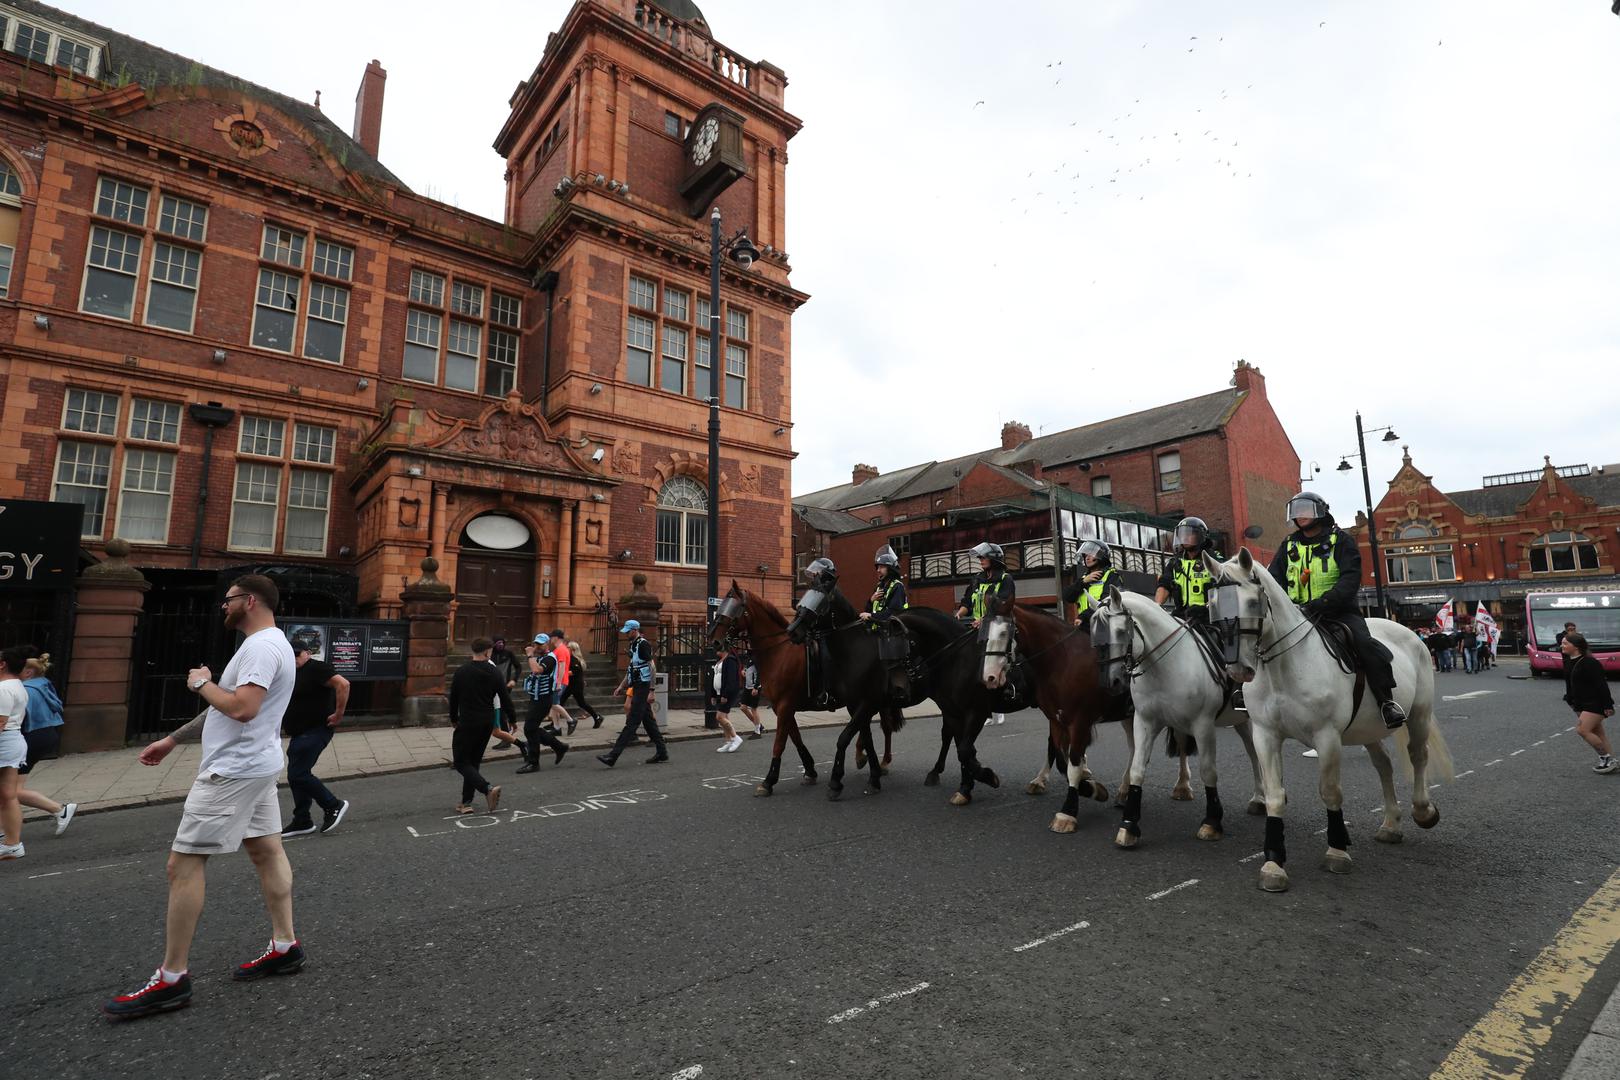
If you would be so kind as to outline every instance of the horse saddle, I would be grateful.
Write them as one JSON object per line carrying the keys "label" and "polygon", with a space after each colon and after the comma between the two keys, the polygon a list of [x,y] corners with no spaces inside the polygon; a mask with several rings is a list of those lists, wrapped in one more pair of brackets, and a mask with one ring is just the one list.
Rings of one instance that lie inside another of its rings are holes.
{"label": "horse saddle", "polygon": [[1206,621],[1196,620],[1188,620],[1188,627],[1214,680],[1225,689],[1228,699],[1238,685],[1229,675],[1222,659],[1223,645],[1220,635],[1216,628]]}
{"label": "horse saddle", "polygon": [[[1317,620],[1317,627],[1331,655],[1342,670],[1354,676],[1353,698],[1351,715],[1353,719],[1360,710],[1367,684],[1366,664],[1360,651],[1357,647],[1355,635],[1348,625],[1330,617],[1324,617]],[[1370,638],[1370,647],[1381,652],[1387,664],[1393,661],[1393,655],[1383,643]]]}

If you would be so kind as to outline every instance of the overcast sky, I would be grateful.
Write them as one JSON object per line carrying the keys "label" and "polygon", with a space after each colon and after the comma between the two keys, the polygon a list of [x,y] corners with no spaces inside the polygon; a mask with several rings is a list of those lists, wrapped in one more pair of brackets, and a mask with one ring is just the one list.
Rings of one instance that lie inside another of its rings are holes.
{"label": "overcast sky", "polygon": [[[1259,366],[1300,457],[1323,467],[1319,486],[1346,521],[1361,502],[1359,473],[1335,473],[1340,455],[1355,448],[1354,412],[1395,429],[1442,488],[1477,487],[1481,475],[1559,463],[1620,461],[1620,23],[1605,0],[1272,0],[1026,0],[1022,3],[702,0],[718,40],[788,72],[788,106],[806,125],[790,146],[788,244],[796,285],[814,297],[793,321],[795,493],[845,482],[856,460],[888,469],[994,446],[1007,418],[1048,432],[1223,388],[1240,356]],[[376,5],[284,0],[271,9],[185,0],[132,10],[126,2],[82,0],[74,12],[308,101],[321,88],[326,112],[347,128],[361,71],[373,56],[389,71],[380,157],[415,190],[499,218],[503,164],[491,148],[516,82],[528,76],[569,3],[395,2],[379,20]],[[1370,446],[1375,499],[1400,463],[1398,446]]]}

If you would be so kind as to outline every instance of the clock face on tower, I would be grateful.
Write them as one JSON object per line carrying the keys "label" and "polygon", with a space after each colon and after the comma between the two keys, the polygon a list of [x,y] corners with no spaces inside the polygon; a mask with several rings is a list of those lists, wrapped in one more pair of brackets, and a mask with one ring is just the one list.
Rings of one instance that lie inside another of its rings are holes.
{"label": "clock face on tower", "polygon": [[693,135],[691,147],[691,161],[694,167],[700,167],[708,162],[719,136],[719,122],[715,117],[708,117]]}

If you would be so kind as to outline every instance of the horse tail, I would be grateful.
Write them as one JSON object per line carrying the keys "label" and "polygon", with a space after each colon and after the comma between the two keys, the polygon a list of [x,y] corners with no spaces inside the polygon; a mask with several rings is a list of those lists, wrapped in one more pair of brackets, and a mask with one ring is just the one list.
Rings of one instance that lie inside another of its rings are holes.
{"label": "horse tail", "polygon": [[880,726],[889,733],[897,733],[903,728],[906,718],[902,708],[898,707],[885,708],[880,715]]}
{"label": "horse tail", "polygon": [[[1439,724],[1431,712],[1427,718],[1428,733],[1426,741],[1429,775],[1440,783],[1451,783],[1455,778],[1454,762]],[[1404,775],[1409,782],[1414,777],[1410,759],[1410,723],[1396,729],[1396,744]]]}
{"label": "horse tail", "polygon": [[1191,733],[1178,733],[1174,728],[1166,728],[1165,753],[1167,757],[1177,757],[1181,751],[1190,756],[1196,756],[1198,752],[1197,741]]}

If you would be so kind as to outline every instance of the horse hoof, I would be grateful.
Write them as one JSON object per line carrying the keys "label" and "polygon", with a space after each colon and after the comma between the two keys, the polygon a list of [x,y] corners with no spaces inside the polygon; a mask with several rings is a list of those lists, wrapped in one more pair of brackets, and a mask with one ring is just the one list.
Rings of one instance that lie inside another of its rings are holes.
{"label": "horse hoof", "polygon": [[1193,798],[1193,794],[1190,788],[1184,785],[1178,785],[1173,788],[1170,796],[1173,801],[1191,801]]}
{"label": "horse hoof", "polygon": [[[1099,803],[1107,803],[1109,800],[1108,792],[1099,784],[1092,783],[1092,800]],[[1115,807],[1122,809],[1126,806],[1123,798],[1115,798],[1114,803]]]}
{"label": "horse hoof", "polygon": [[[1125,806],[1129,795],[1128,786],[1122,786],[1114,795],[1113,801],[1115,806],[1122,808]],[[1099,797],[1097,801],[1106,801],[1106,795]],[[1100,785],[1096,787],[1099,792],[1103,790]]]}
{"label": "horse hoof", "polygon": [[1026,793],[1033,796],[1044,795],[1047,790],[1046,784],[1039,781],[1031,781],[1026,787]]}
{"label": "horse hoof", "polygon": [[1375,834],[1375,841],[1387,844],[1398,844],[1402,842],[1403,838],[1403,834],[1399,829],[1384,827],[1380,827]]}
{"label": "horse hoof", "polygon": [[1262,817],[1267,815],[1266,805],[1263,801],[1255,800],[1248,803],[1246,809],[1246,813],[1250,816],[1258,816]]}
{"label": "horse hoof", "polygon": [[876,785],[867,785],[863,791],[863,795],[868,796],[875,796],[881,794],[882,788]]}
{"label": "horse hoof", "polygon": [[971,801],[971,796],[958,792],[952,795],[949,801],[951,806],[962,807],[969,805]]}
{"label": "horse hoof", "polygon": [[773,793],[771,785],[761,784],[756,787],[755,793],[755,797],[770,797]]}
{"label": "horse hoof", "polygon": [[1205,841],[1217,841],[1222,839],[1223,833],[1218,827],[1206,823],[1201,825],[1197,833],[1197,839]]}
{"label": "horse hoof", "polygon": [[819,778],[817,774],[813,773],[807,773],[800,779],[801,786],[811,786],[816,784]]}
{"label": "horse hoof", "polygon": [[1054,818],[1050,826],[1050,831],[1061,834],[1070,834],[1075,832],[1077,828],[1077,818],[1059,812]]}
{"label": "horse hoof", "polygon": [[1412,807],[1412,817],[1414,822],[1424,829],[1431,829],[1439,823],[1440,817],[1440,812],[1437,806],[1432,803],[1425,807]]}
{"label": "horse hoof", "polygon": [[842,785],[829,785],[827,792],[827,797],[829,801],[836,801],[840,799],[843,790]]}
{"label": "horse hoof", "polygon": [[924,786],[938,786],[940,778],[940,774],[936,772],[931,772],[926,775],[924,782]]}
{"label": "horse hoof", "polygon": [[992,770],[987,770],[988,776],[982,781],[989,785],[992,789],[999,789],[1001,782],[999,776]]}
{"label": "horse hoof", "polygon": [[1352,862],[1348,853],[1333,849],[1329,849],[1324,856],[1322,863],[1322,868],[1330,873],[1339,874],[1349,874],[1352,869]]}
{"label": "horse hoof", "polygon": [[1132,835],[1127,828],[1122,827],[1117,831],[1114,843],[1118,849],[1132,849],[1136,848],[1139,842],[1139,836]]}
{"label": "horse hoof", "polygon": [[1259,887],[1264,891],[1276,893],[1287,891],[1289,885],[1289,880],[1286,871],[1277,863],[1269,861],[1261,869]]}

